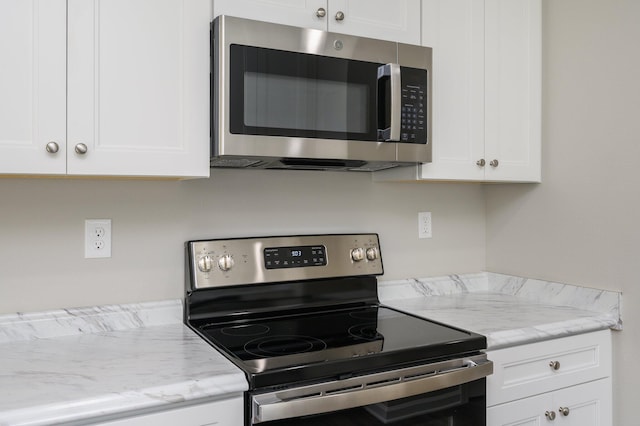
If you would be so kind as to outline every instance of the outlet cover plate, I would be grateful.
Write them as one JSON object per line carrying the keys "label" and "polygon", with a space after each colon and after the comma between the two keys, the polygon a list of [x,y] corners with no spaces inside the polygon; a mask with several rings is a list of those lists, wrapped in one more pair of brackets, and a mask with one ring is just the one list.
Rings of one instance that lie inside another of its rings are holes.
{"label": "outlet cover plate", "polygon": [[418,212],[418,238],[423,239],[432,238],[432,223],[431,212]]}
{"label": "outlet cover plate", "polygon": [[89,219],[85,221],[85,258],[111,258],[111,219]]}

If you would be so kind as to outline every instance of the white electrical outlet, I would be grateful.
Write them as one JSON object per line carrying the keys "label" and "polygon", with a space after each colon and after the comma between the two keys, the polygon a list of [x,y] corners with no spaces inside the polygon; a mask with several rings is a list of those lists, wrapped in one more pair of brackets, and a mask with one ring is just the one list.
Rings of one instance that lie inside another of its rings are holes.
{"label": "white electrical outlet", "polygon": [[85,220],[85,258],[111,258],[111,219],[91,219],[89,220]]}
{"label": "white electrical outlet", "polygon": [[418,238],[423,239],[428,238],[432,238],[432,221],[431,212],[418,212]]}

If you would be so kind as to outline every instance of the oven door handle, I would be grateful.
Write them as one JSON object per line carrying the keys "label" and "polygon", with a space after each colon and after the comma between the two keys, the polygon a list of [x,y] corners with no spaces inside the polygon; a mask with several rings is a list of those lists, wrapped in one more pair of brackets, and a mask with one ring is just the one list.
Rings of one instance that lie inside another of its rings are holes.
{"label": "oven door handle", "polygon": [[[252,396],[252,420],[253,424],[270,421],[330,412],[388,401],[435,391],[462,384],[486,377],[493,373],[493,363],[486,359],[486,355],[482,355],[479,359],[475,358],[466,360],[464,365],[445,370],[435,371],[425,376],[409,377],[408,375],[380,381],[376,379],[377,375],[372,376],[368,383],[362,377],[344,380],[344,386],[335,391],[329,391],[319,390],[313,394],[313,386],[305,388],[307,394],[300,396],[295,396],[286,391],[282,392],[277,391]],[[358,380],[358,384],[350,384],[350,380]]]}

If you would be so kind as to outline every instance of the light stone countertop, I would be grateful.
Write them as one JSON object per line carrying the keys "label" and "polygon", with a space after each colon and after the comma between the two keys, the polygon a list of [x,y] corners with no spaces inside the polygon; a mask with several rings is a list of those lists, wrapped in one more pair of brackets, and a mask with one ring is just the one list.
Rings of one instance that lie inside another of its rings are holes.
{"label": "light stone countertop", "polygon": [[[80,424],[96,418],[113,418],[139,410],[149,411],[176,408],[188,403],[240,395],[248,387],[244,374],[182,323],[182,305],[180,299],[164,302],[71,309],[41,313],[0,315],[0,426],[17,425]],[[487,336],[489,350],[607,328],[622,329],[620,293],[488,273],[380,282],[378,287],[381,303],[418,315]]]}
{"label": "light stone countertop", "polygon": [[382,282],[378,286],[381,303],[419,316],[478,333],[486,336],[489,350],[610,328],[618,330],[622,329],[621,308],[621,293],[491,273]]}
{"label": "light stone countertop", "polygon": [[68,310],[34,314],[0,316],[0,425],[40,425],[72,423],[79,424],[91,418],[106,416],[117,416],[129,411],[170,409],[180,407],[186,402],[211,400],[239,395],[248,387],[244,374],[222,355],[212,348],[182,323],[182,306],[179,300],[166,302]]}

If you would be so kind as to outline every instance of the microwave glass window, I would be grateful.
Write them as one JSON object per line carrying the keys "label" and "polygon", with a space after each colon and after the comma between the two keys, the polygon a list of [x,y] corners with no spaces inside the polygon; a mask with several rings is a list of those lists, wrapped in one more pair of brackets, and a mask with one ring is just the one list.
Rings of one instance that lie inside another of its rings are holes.
{"label": "microwave glass window", "polygon": [[368,120],[370,103],[369,87],[364,84],[341,81],[312,79],[304,77],[253,72],[244,72],[244,125],[251,127],[294,129],[314,131],[329,131],[345,133],[366,133],[369,126]]}
{"label": "microwave glass window", "polygon": [[380,64],[325,56],[231,44],[230,49],[230,76],[229,120],[230,132],[236,134],[371,141],[377,141],[378,131],[377,72]]}

